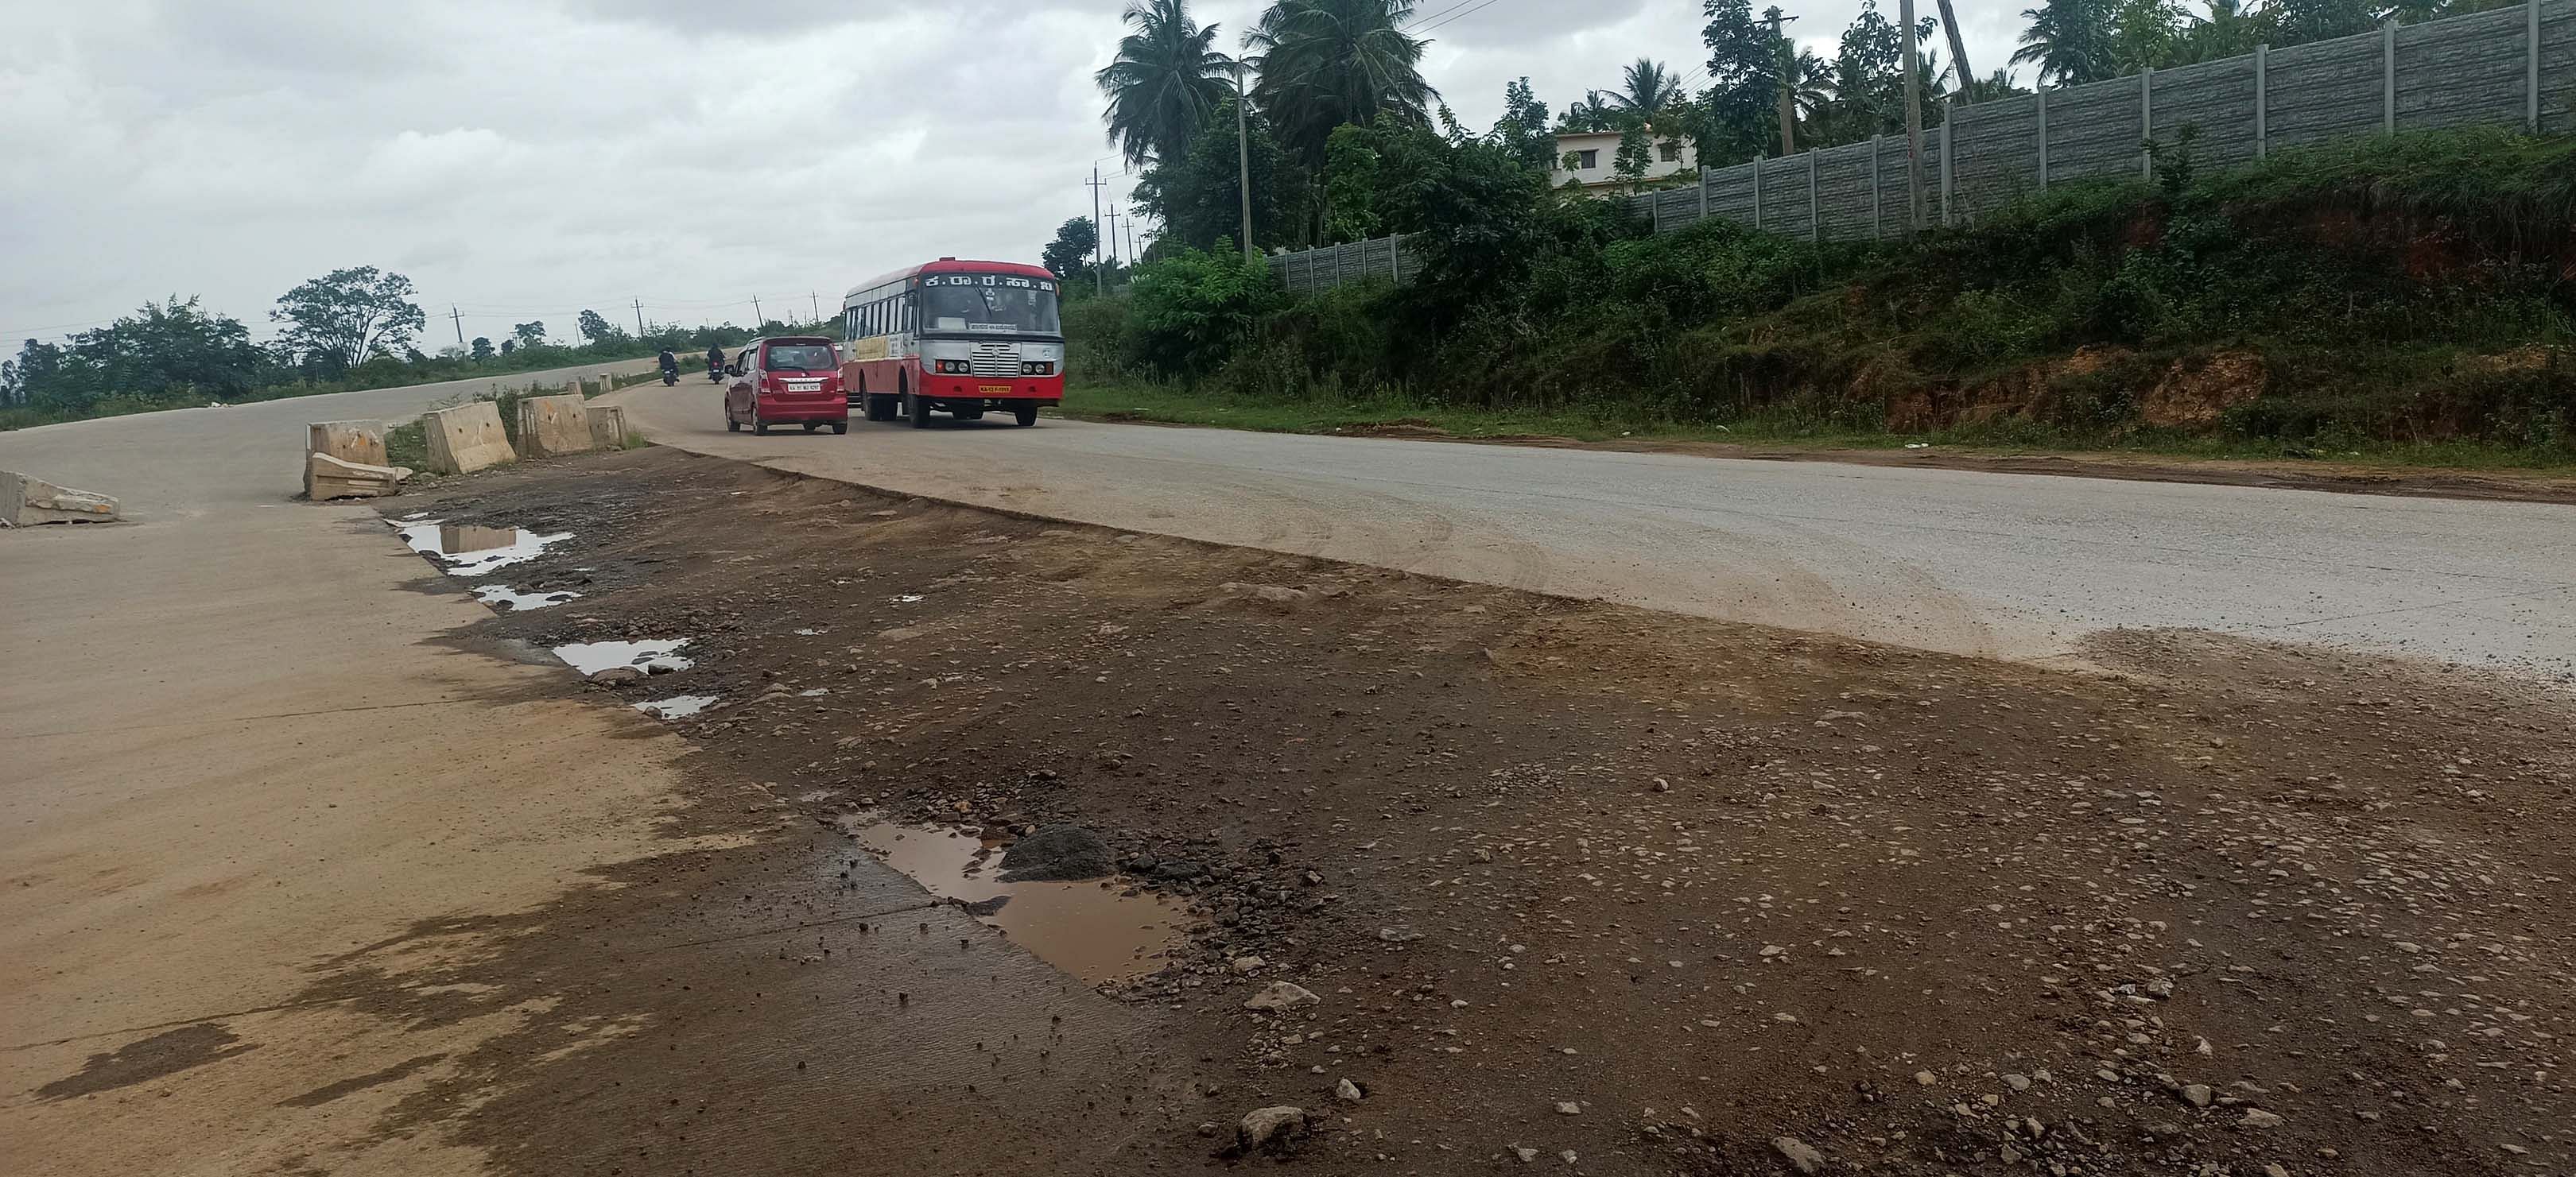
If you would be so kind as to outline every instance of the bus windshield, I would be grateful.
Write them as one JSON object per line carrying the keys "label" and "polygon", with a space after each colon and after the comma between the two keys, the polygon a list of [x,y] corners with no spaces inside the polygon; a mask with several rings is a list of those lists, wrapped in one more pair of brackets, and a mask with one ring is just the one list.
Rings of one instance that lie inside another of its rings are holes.
{"label": "bus windshield", "polygon": [[1055,283],[1050,279],[990,274],[933,274],[922,278],[920,322],[924,331],[1057,335],[1061,332]]}

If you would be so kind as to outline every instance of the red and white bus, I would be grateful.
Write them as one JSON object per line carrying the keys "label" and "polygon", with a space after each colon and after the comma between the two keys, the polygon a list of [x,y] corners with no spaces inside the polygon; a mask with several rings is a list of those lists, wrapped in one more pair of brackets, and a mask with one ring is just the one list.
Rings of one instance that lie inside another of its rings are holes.
{"label": "red and white bus", "polygon": [[1062,402],[1065,346],[1060,324],[1058,279],[1043,267],[1013,263],[944,258],[892,273],[851,289],[844,297],[844,383],[849,405],[873,422],[906,418],[914,428],[926,426],[930,411],[945,411],[960,419],[979,419],[989,410],[1008,409],[1021,427],[1035,424],[1039,407]]}

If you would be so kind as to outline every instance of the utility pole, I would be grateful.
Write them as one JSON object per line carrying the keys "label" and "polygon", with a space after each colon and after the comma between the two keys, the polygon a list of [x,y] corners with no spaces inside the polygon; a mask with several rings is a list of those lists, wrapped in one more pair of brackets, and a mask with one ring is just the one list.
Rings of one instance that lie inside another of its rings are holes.
{"label": "utility pole", "polygon": [[455,305],[451,303],[451,319],[456,331],[457,340],[460,347],[464,347],[464,338],[461,331],[461,314]]}
{"label": "utility pole", "polygon": [[1786,37],[1783,24],[1799,17],[1784,15],[1778,7],[1767,9],[1763,20],[1771,26],[1778,44],[1781,78],[1777,105],[1781,136],[1781,156],[1785,158],[1795,153],[1794,139],[1795,113],[1795,90],[1797,81],[1798,59],[1796,48]]}
{"label": "utility pole", "polygon": [[1918,52],[1915,33],[1917,26],[1914,0],[1900,0],[1900,38],[1902,49],[1907,147],[1908,212],[1907,231],[1909,238],[1921,232],[1924,216],[1924,178],[1922,160],[1922,118]]}
{"label": "utility pole", "polygon": [[1109,207],[1107,214],[1108,268],[1112,270],[1117,269],[1120,243],[1118,226],[1121,216],[1119,209],[1114,204]]}
{"label": "utility pole", "polygon": [[1136,264],[1139,256],[1135,241],[1135,227],[1137,218],[1134,214],[1130,214],[1127,225],[1128,243],[1129,247],[1128,252],[1131,267]]}
{"label": "utility pole", "polygon": [[1242,63],[1239,59],[1233,63],[1237,90],[1239,189],[1242,240],[1241,246],[1247,259],[1258,256],[1253,242],[1248,160],[1248,125]]}
{"label": "utility pole", "polygon": [[820,324],[821,320],[819,312],[819,291],[809,290],[809,310],[812,316],[812,322]]}
{"label": "utility pole", "polygon": [[639,341],[648,334],[640,308],[640,298],[633,301],[637,318],[638,328],[638,337]]}
{"label": "utility pole", "polygon": [[1095,211],[1093,222],[1095,232],[1094,269],[1096,294],[1105,293],[1105,282],[1101,270],[1102,246],[1100,230],[1102,224],[1100,208],[1100,191],[1104,183],[1101,179],[1095,162],[1092,178],[1086,185],[1092,189]]}
{"label": "utility pole", "polygon": [[765,322],[765,316],[761,310],[758,296],[752,296],[752,300],[755,310],[755,322],[753,326],[754,331],[757,332]]}

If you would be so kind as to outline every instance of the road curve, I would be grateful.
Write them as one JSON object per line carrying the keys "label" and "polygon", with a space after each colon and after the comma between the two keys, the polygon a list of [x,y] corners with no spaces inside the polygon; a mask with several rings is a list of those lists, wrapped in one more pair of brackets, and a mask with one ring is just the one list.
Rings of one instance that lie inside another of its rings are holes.
{"label": "road curve", "polygon": [[726,434],[713,387],[687,380],[621,391],[635,425],[660,444],[884,489],[1109,526],[1347,560],[1556,594],[1840,634],[1940,651],[2019,659],[2065,656],[2097,630],[2177,627],[2434,659],[2576,682],[2576,506],[2368,496],[2237,487],[1101,424],[1048,419],[1035,429],[936,418],[931,430],[855,422],[850,436]]}

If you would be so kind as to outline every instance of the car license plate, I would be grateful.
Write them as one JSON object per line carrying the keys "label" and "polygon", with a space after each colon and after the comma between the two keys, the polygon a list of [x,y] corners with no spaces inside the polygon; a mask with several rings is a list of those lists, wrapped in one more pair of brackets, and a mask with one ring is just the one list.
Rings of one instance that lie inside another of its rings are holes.
{"label": "car license plate", "polygon": [[980,386],[981,395],[996,396],[1008,395],[1012,390],[1009,385],[996,385],[989,384]]}

